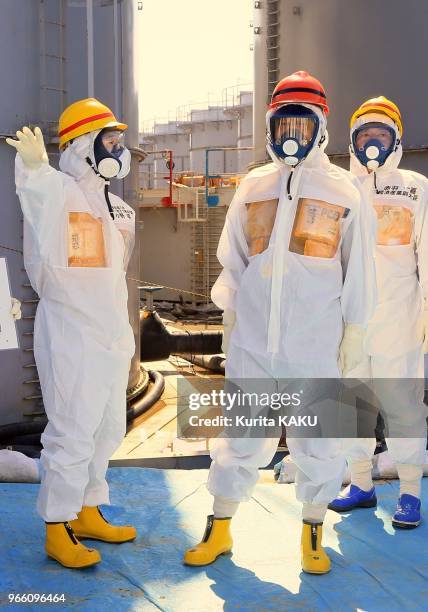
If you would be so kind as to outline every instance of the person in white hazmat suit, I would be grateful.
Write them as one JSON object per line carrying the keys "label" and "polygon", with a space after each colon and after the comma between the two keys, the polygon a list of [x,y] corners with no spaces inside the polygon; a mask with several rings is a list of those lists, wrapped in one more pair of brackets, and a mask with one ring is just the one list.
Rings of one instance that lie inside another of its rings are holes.
{"label": "person in white hazmat suit", "polygon": [[[426,407],[423,402],[424,390],[424,354],[428,341],[428,180],[416,172],[398,169],[402,154],[402,121],[399,109],[393,102],[382,96],[365,101],[351,117],[351,143],[350,148],[351,172],[355,177],[374,221],[378,302],[373,317],[369,323],[364,344],[364,358],[358,366],[347,374],[351,377],[381,379],[374,381],[378,399],[389,433],[387,440],[388,450],[396,465],[400,483],[400,495],[392,523],[397,528],[414,528],[420,524],[420,486],[426,454]],[[351,473],[351,484],[329,505],[331,509],[342,512],[361,507],[375,507],[377,502],[371,471],[375,442],[374,438],[345,439],[345,447]]]}
{"label": "person in white hazmat suit", "polygon": [[76,102],[65,109],[59,120],[60,156],[60,172],[50,166],[40,129],[30,130],[27,126],[17,133],[17,140],[7,140],[16,150],[16,185],[24,216],[24,262],[32,286],[40,297],[34,328],[34,350],[48,422],[42,437],[43,449],[41,456],[42,480],[37,505],[39,513],[46,523],[46,553],[64,566],[74,568],[86,567],[101,561],[99,552],[82,544],[79,539],[89,538],[118,543],[135,539],[137,530],[131,526],[113,526],[105,520],[97,506],[109,503],[109,490],[105,477],[109,459],[123,439],[126,429],[126,393],[130,364],[135,348],[127,307],[126,265],[132,248],[135,222],[133,210],[118,197],[108,192],[108,178],[124,178],[130,169],[130,153],[122,144],[122,133],[128,126],[117,121],[109,108],[94,98]]}
{"label": "person in white hazmat suit", "polygon": [[[360,224],[360,197],[347,172],[331,164],[323,150],[327,143],[326,118],[328,111],[324,89],[319,81],[306,72],[299,71],[281,80],[275,88],[267,115],[267,147],[273,163],[254,169],[244,178],[228,211],[217,254],[223,269],[212,290],[212,299],[224,312],[224,349],[227,354],[225,379],[337,378],[360,361],[364,329],[372,308],[373,267]],[[207,487],[214,497],[213,515],[209,516],[203,541],[185,552],[184,563],[191,565],[206,565],[232,549],[230,522],[240,503],[250,498],[258,477],[258,468],[266,466],[274,457],[279,438],[219,438],[211,452],[212,462]],[[305,572],[321,574],[330,571],[330,560],[321,545],[323,519],[332,493],[339,490],[345,465],[340,439],[291,438],[287,436],[288,447],[298,467],[296,490],[298,499],[303,502],[302,567]]]}

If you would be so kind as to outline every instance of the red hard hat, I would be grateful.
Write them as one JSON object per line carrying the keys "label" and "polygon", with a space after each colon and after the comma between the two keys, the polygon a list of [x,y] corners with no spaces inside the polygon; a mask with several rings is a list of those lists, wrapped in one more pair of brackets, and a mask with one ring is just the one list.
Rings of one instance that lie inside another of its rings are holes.
{"label": "red hard hat", "polygon": [[322,108],[326,116],[330,112],[326,102],[326,96],[325,91],[319,80],[312,76],[307,71],[298,71],[280,80],[277,84],[273,92],[269,109],[275,108],[286,103],[306,103],[316,105]]}

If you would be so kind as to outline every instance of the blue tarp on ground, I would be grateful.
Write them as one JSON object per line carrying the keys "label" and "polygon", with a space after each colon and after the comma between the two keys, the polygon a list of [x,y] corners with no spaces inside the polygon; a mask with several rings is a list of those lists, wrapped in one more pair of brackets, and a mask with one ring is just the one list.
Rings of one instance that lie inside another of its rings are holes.
{"label": "blue tarp on ground", "polygon": [[[38,485],[22,484],[0,484],[0,607],[8,602],[8,593],[65,593],[66,602],[58,608],[74,607],[79,610],[166,610],[170,611],[249,610],[332,610],[336,612],[348,610],[385,611],[428,609],[428,482],[424,481],[426,522],[413,531],[394,531],[389,521],[398,496],[398,482],[378,486],[378,509],[360,510],[341,516],[329,511],[325,524],[324,543],[332,560],[332,573],[322,576],[312,576],[301,573],[299,556],[300,508],[294,497],[294,485],[258,484],[252,501],[241,505],[233,523],[234,553],[232,557],[223,557],[207,568],[189,568],[181,564],[183,550],[198,541],[204,530],[205,518],[211,507],[211,499],[205,488],[207,472],[203,470],[186,471],[133,468],[114,468],[109,470],[112,505],[106,512],[113,522],[120,520],[134,523],[140,532],[136,542],[119,545],[92,543],[102,554],[102,563],[95,567],[79,571],[67,570],[45,556],[43,526],[34,509]],[[26,604],[25,609],[47,609],[39,606]],[[22,605],[9,608],[23,610]]]}

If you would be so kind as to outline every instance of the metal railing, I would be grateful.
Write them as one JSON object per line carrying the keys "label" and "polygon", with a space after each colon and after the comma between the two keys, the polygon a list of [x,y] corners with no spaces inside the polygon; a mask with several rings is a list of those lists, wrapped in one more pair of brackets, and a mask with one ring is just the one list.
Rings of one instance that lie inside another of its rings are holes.
{"label": "metal railing", "polygon": [[176,109],[168,112],[167,116],[157,116],[144,120],[141,127],[141,133],[143,137],[153,137],[155,134],[155,126],[160,125],[176,125],[178,130],[180,125],[186,124],[192,121],[192,112],[199,111],[208,111],[214,108],[221,109],[227,109],[236,107],[241,105],[241,94],[246,93],[253,90],[253,84],[247,82],[243,83],[239,83],[226,87],[220,93],[213,93],[209,92],[204,100],[200,101],[191,101],[183,105],[176,107]]}

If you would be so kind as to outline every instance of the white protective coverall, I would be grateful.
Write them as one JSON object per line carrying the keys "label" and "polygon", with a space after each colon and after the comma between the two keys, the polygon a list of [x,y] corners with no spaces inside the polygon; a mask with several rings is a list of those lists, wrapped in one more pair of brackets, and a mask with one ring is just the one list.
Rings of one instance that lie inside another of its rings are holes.
{"label": "white protective coverall", "polygon": [[89,153],[91,135],[87,134],[76,139],[60,156],[61,173],[44,162],[38,170],[26,169],[18,154],[16,158],[16,185],[24,216],[24,262],[32,286],[40,298],[36,316],[34,334],[34,350],[48,422],[42,437],[43,449],[41,456],[42,480],[38,501],[38,511],[46,522],[62,522],[74,519],[82,507],[109,503],[108,487],[105,477],[109,459],[123,439],[126,428],[126,391],[130,364],[135,348],[133,332],[128,319],[126,274],[123,263],[128,259],[127,247],[132,244],[135,228],[134,211],[117,196],[110,194],[115,220],[109,214],[104,193],[104,180],[95,174],[85,160]]}
{"label": "white protective coverall", "polygon": [[[364,209],[374,220],[376,276],[378,301],[373,316],[369,322],[364,343],[364,360],[347,375],[352,378],[395,379],[384,383],[374,380],[374,388],[378,393],[391,436],[387,440],[389,452],[395,463],[421,465],[425,463],[426,433],[426,407],[423,402],[424,354],[423,348],[424,332],[424,305],[428,295],[428,180],[421,174],[408,170],[398,169],[402,154],[401,142],[395,151],[390,154],[385,163],[374,172],[369,173],[352,151],[350,168],[365,204]],[[377,441],[373,438],[344,439],[344,448],[350,463],[372,459]],[[368,114],[361,117],[353,126],[353,131],[366,122],[381,121],[397,129],[393,121],[384,115]],[[403,384],[405,378],[414,379],[408,384]],[[409,430],[411,437],[404,437]],[[419,431],[422,437],[414,437]]]}
{"label": "white protective coverall", "polygon": [[[339,378],[338,354],[345,324],[365,325],[372,311],[375,285],[372,259],[365,243],[365,231],[360,222],[360,197],[347,172],[330,163],[324,151],[327,137],[323,146],[314,148],[307,157],[294,171],[289,187],[290,199],[287,190],[290,168],[280,163],[269,164],[252,170],[242,182],[229,208],[217,253],[223,269],[212,290],[212,299],[220,309],[236,312],[236,323],[232,331],[226,363],[226,379],[270,378],[274,389],[274,378]],[[217,439],[211,453],[212,461],[207,488],[216,497],[236,502],[248,500],[258,477],[258,468],[268,465],[277,449],[278,439],[269,438]],[[308,504],[326,505],[339,490],[345,465],[341,439],[294,439],[287,437],[287,444],[297,466],[296,493],[299,500]],[[324,213],[332,221],[328,233],[334,239],[323,242],[312,236],[305,223],[307,203]]]}

